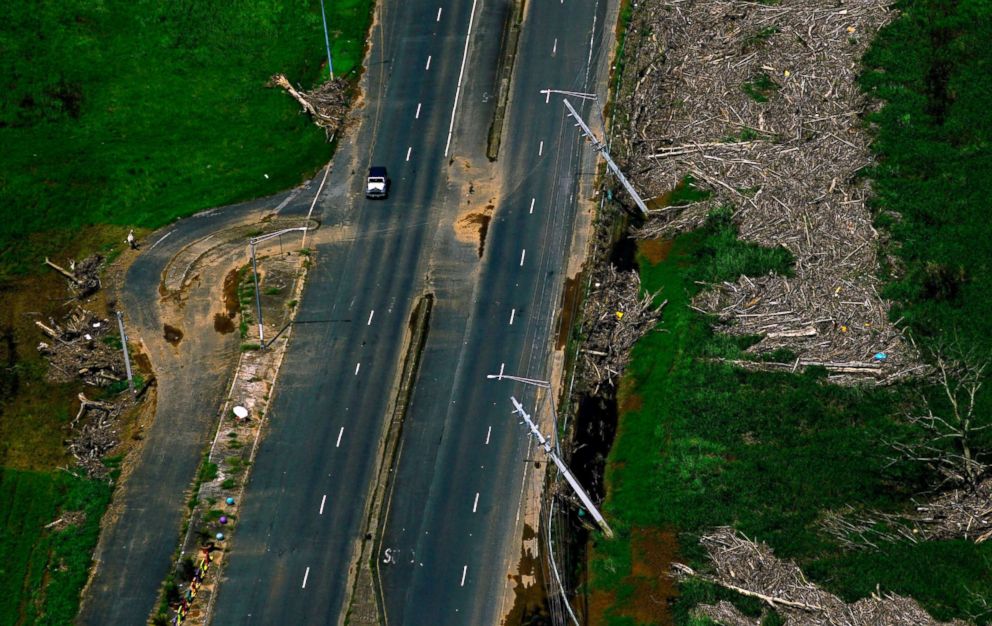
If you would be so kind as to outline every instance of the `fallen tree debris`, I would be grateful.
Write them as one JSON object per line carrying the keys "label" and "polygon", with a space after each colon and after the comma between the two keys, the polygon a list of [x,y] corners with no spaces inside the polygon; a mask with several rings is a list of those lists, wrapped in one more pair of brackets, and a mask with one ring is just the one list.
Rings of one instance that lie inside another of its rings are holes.
{"label": "fallen tree debris", "polygon": [[[811,0],[787,0],[772,4],[706,0],[693,1],[649,0],[636,11],[642,23],[632,30],[630,71],[641,77],[617,102],[629,118],[630,133],[617,138],[615,149],[642,188],[656,199],[649,221],[634,234],[642,238],[667,237],[700,226],[715,207],[731,206],[742,239],[765,246],[783,246],[795,256],[794,276],[769,275],[710,286],[693,301],[700,310],[717,315],[723,332],[763,337],[748,352],[759,355],[788,349],[800,359],[777,365],[795,369],[819,363],[844,363],[829,369],[835,382],[893,382],[915,368],[919,358],[888,318],[889,304],[880,297],[878,249],[885,236],[874,229],[867,202],[871,189],[859,172],[873,163],[861,116],[871,105],[858,89],[859,62],[874,34],[894,16],[889,0],[856,0],[837,5]],[[703,200],[666,207],[665,195],[688,183],[710,194]]]}
{"label": "fallen tree debris", "polygon": [[328,80],[322,83],[311,91],[304,91],[296,89],[283,74],[277,74],[271,77],[269,86],[277,86],[282,88],[300,104],[304,112],[312,118],[315,124],[325,129],[329,141],[341,126],[348,111],[348,82],[340,78]]}
{"label": "fallen tree debris", "polygon": [[50,366],[46,377],[50,382],[63,383],[79,380],[90,386],[104,387],[124,379],[124,366],[116,330],[108,320],[77,307],[70,311],[61,324],[50,319],[48,324],[36,320],[36,324],[43,333],[54,340],[52,343],[42,342],[38,345],[39,352],[48,358]]}
{"label": "fallen tree debris", "polygon": [[[675,562],[671,568],[677,578],[695,577],[761,601],[773,609],[783,618],[785,626],[936,626],[945,625],[964,626],[964,621],[939,622],[927,614],[914,599],[876,590],[871,596],[849,604],[806,579],[800,568],[793,563],[776,558],[768,546],[751,540],[729,527],[720,527],[703,536],[700,541],[707,553],[713,569],[713,574],[697,572],[687,565]],[[702,605],[694,609],[696,613],[729,626],[761,623],[746,617],[727,601],[714,605]]]}
{"label": "fallen tree debris", "polygon": [[581,329],[585,339],[579,353],[582,357],[583,367],[579,368],[580,376],[579,382],[580,388],[590,391],[592,395],[598,395],[603,386],[614,392],[622,374],[629,362],[630,352],[636,342],[656,325],[667,302],[654,303],[658,294],[640,293],[640,279],[637,271],[619,271],[610,263],[606,263],[595,270],[592,287],[586,302]]}
{"label": "fallen tree debris", "polygon": [[103,257],[99,255],[93,255],[79,262],[71,261],[69,269],[60,266],[46,257],[45,264],[66,278],[69,282],[68,286],[70,291],[75,299],[81,300],[98,291],[101,287],[99,272]]}

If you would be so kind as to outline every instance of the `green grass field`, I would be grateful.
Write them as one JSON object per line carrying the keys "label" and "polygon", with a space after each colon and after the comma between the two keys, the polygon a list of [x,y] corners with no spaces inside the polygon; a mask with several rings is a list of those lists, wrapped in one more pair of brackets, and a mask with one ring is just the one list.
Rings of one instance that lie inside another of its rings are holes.
{"label": "green grass field", "polygon": [[[87,578],[92,551],[98,537],[100,518],[110,500],[111,487],[106,483],[73,477],[65,473],[25,472],[0,468],[0,551],[4,556],[0,571],[0,626],[20,624],[59,625],[70,624],[78,609],[79,593]],[[81,524],[56,531],[42,528],[68,512],[82,512],[85,516]]]}
{"label": "green grass field", "polygon": [[[648,334],[637,346],[620,395],[621,418],[607,469],[607,513],[620,538],[593,542],[589,589],[600,602],[606,597],[605,623],[619,625],[639,624],[628,608],[644,587],[635,571],[645,560],[634,544],[646,529],[676,537],[676,558],[697,567],[706,567],[697,537],[715,525],[730,525],[768,544],[781,556],[795,560],[811,579],[850,602],[870,594],[877,588],[914,597],[937,619],[963,617],[988,625],[992,616],[981,600],[992,595],[992,546],[960,540],[920,543],[880,543],[877,550],[846,551],[816,525],[823,512],[844,506],[898,512],[911,506],[909,497],[935,485],[935,477],[919,465],[890,464],[886,443],[912,436],[898,417],[912,402],[910,388],[852,389],[826,384],[822,370],[798,375],[746,372],[712,361],[713,357],[739,358],[750,340],[713,334],[710,321],[687,306],[698,281],[714,281],[787,269],[787,257],[740,243],[725,216],[715,215],[703,230],[678,238],[667,259],[656,265],[639,256],[643,286],[669,300],[659,332]],[[992,294],[992,226],[983,209],[992,195],[992,119],[986,111],[992,92],[992,4],[978,0],[919,0],[902,2],[903,15],[881,33],[865,59],[864,89],[887,104],[870,118],[880,162],[870,173],[877,187],[877,222],[894,236],[890,250],[903,266],[889,267],[887,296],[897,301],[897,310],[924,347],[953,342],[987,360],[992,352],[992,318],[986,310]],[[654,623],[701,624],[688,614],[696,603],[729,599],[752,617],[762,613],[759,603],[695,580],[680,586],[670,616]],[[992,410],[988,393],[978,409],[984,420]],[[769,615],[763,623],[778,624],[777,616]]]}
{"label": "green grass field", "polygon": [[[67,248],[88,225],[154,228],[198,210],[271,193],[296,185],[331,156],[322,132],[299,114],[298,106],[281,90],[265,88],[270,76],[280,71],[305,87],[326,76],[326,56],[318,1],[251,0],[239,3],[188,1],[163,3],[141,0],[134,2],[72,2],[8,7],[0,34],[0,186],[0,280],[36,270],[42,258]],[[327,0],[336,74],[354,73],[359,67],[370,15],[370,0]]]}

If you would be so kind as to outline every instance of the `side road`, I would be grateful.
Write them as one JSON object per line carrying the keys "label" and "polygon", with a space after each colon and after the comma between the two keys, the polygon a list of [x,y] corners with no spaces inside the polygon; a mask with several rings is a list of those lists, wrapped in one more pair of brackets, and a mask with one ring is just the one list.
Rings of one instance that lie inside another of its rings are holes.
{"label": "side road", "polygon": [[[155,418],[136,457],[127,460],[123,482],[108,512],[94,558],[95,568],[86,590],[77,622],[84,625],[144,624],[156,600],[159,586],[167,573],[185,511],[186,493],[216,422],[216,414],[240,346],[238,333],[214,332],[214,315],[224,313],[223,276],[205,275],[211,267],[197,268],[193,258],[177,270],[183,289],[169,295],[162,280],[173,271],[170,262],[219,231],[257,222],[271,213],[300,213],[297,204],[309,203],[324,172],[320,172],[316,179],[295,190],[267,198],[207,211],[161,229],[142,242],[143,251],[127,272],[121,301],[132,341],[139,341],[157,376],[158,391]],[[180,332],[171,331],[166,338],[165,324]]]}

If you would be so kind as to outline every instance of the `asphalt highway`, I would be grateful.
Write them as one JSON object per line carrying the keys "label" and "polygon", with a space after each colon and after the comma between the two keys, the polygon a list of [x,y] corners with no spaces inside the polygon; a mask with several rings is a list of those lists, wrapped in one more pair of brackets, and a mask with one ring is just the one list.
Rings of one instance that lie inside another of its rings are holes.
{"label": "asphalt highway", "polygon": [[[423,291],[426,266],[438,217],[435,199],[443,188],[448,160],[444,154],[457,141],[455,105],[469,57],[466,41],[470,21],[474,30],[492,25],[479,22],[496,15],[477,11],[469,1],[439,8],[435,2],[409,1],[381,5],[380,25],[374,33],[363,123],[354,141],[339,151],[319,211],[322,224],[351,223],[358,234],[352,241],[318,245],[314,270],[300,304],[297,322],[270,411],[270,425],[256,457],[224,576],[212,614],[213,624],[334,624],[346,606],[348,569],[359,543],[375,458],[413,300]],[[370,163],[387,166],[392,183],[389,200],[373,202],[362,197],[363,173]],[[498,49],[489,45],[492,65]],[[283,216],[299,209],[288,206]]]}
{"label": "asphalt highway", "polygon": [[[493,106],[500,39],[510,5],[505,0],[381,2],[368,63],[361,126],[343,140],[315,214],[326,227],[347,223],[356,235],[347,241],[317,242],[315,260],[282,369],[211,614],[213,624],[336,624],[347,607],[348,568],[359,548],[377,448],[413,302],[425,290],[436,294],[435,311],[404,431],[383,541],[382,588],[388,624],[497,624],[508,577],[519,555],[521,487],[537,456],[509,409],[510,393],[532,406],[533,390],[484,378],[497,372],[547,379],[553,330],[575,214],[578,180],[591,171],[589,155],[556,95],[541,95],[542,88],[602,93],[609,0],[528,1],[499,162],[499,199],[480,260],[475,246],[456,240],[451,226],[464,200],[466,171],[485,162],[485,141]],[[100,538],[99,567],[79,621],[89,624],[137,624],[146,621],[173,551],[183,512],[183,487],[191,480],[226,385],[187,364],[229,357],[236,345],[219,337],[212,343],[185,347],[174,381],[160,386],[158,413],[140,460],[123,495],[124,515]],[[182,246],[252,212],[277,210],[282,216],[308,214],[310,194],[284,195],[206,213],[167,230],[130,270],[125,305],[143,332],[160,334],[161,322],[145,303],[155,300],[161,269]],[[388,166],[392,186],[388,201],[370,201],[363,198],[364,171],[371,164]]]}
{"label": "asphalt highway", "polygon": [[[606,21],[608,0],[528,1],[527,11],[514,72],[510,115],[506,123],[500,158],[503,186],[477,280],[465,281],[458,262],[451,260],[435,278],[439,298],[407,422],[384,537],[380,568],[388,624],[497,624],[506,608],[502,603],[509,576],[519,557],[521,489],[526,475],[544,455],[533,451],[517,418],[510,415],[512,393],[533,409],[533,388],[485,379],[486,375],[500,372],[547,380],[553,330],[575,214],[578,183],[589,148],[583,146],[572,121],[566,118],[559,94],[541,95],[543,89],[591,92],[604,84],[603,32],[613,29]],[[572,103],[588,117],[590,106],[575,98]]]}

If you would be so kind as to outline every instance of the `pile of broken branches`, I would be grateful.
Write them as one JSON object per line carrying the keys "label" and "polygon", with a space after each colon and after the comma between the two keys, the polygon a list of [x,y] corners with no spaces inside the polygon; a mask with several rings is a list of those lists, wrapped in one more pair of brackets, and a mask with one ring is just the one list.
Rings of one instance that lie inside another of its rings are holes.
{"label": "pile of broken branches", "polygon": [[619,271],[609,262],[597,267],[593,279],[592,288],[586,301],[581,328],[584,341],[579,353],[583,359],[580,369],[579,390],[585,390],[596,396],[604,386],[613,391],[629,361],[631,348],[638,340],[655,326],[667,301],[655,304],[656,294],[640,294],[640,280],[637,271]]}
{"label": "pile of broken branches", "polygon": [[99,255],[94,255],[77,262],[71,259],[67,270],[46,258],[45,264],[66,278],[68,282],[68,287],[73,297],[78,300],[82,300],[99,290],[101,286],[99,272],[103,257]]}
{"label": "pile of broken branches", "polygon": [[963,539],[981,543],[992,538],[992,477],[981,482],[973,488],[958,488],[942,493],[928,501],[915,500],[914,512],[907,514],[898,514],[875,511],[858,511],[850,507],[827,513],[819,522],[819,527],[846,549],[855,550],[879,549],[879,543],[891,543],[900,542],[917,543],[921,541]]}
{"label": "pile of broken branches", "polygon": [[[890,626],[937,626],[944,623],[934,620],[912,599],[893,594],[877,592],[856,602],[849,604],[807,580],[802,571],[794,563],[777,559],[767,545],[755,542],[727,527],[720,527],[700,539],[715,572],[708,574],[698,573],[688,566],[680,563],[673,564],[674,573],[678,578],[696,577],[763,602],[780,614],[786,625],[805,626],[833,626],[837,625],[864,626],[883,624]],[[754,625],[760,622],[744,615],[728,602],[697,607],[696,612],[728,626]],[[964,625],[956,620],[947,624]]]}
{"label": "pile of broken branches", "polygon": [[50,382],[63,383],[79,380],[90,386],[105,387],[124,379],[124,365],[120,349],[109,345],[107,339],[117,337],[116,330],[108,320],[99,317],[79,307],[74,307],[60,324],[50,319],[47,324],[36,320],[35,325],[52,340],[40,342],[36,349],[46,357],[50,366],[46,376]]}
{"label": "pile of broken branches", "polygon": [[324,82],[311,91],[303,91],[295,88],[283,74],[277,74],[271,77],[269,86],[277,86],[282,88],[300,104],[304,112],[311,116],[315,124],[323,128],[330,141],[341,126],[348,111],[348,90],[349,84],[341,78],[328,80]]}
{"label": "pile of broken branches", "polygon": [[70,424],[70,434],[65,443],[68,451],[74,458],[78,466],[82,467],[90,477],[97,478],[109,474],[109,468],[100,460],[120,443],[119,420],[121,415],[135,404],[135,400],[128,394],[119,394],[113,402],[106,402],[90,400],[81,392],[78,396],[81,403],[76,415]]}
{"label": "pile of broken branches", "polygon": [[871,190],[859,173],[873,162],[861,120],[869,104],[858,88],[859,61],[875,33],[894,16],[889,0],[854,0],[840,4],[808,0],[786,0],[772,4],[732,2],[728,0],[646,0],[635,14],[630,69],[637,77],[617,99],[630,121],[630,132],[617,140],[618,151],[640,187],[659,198],[689,177],[711,194],[705,201],[653,209],[651,219],[635,234],[644,238],[665,237],[701,225],[716,206],[733,206],[741,239],[766,246],[783,246],[796,257],[794,277],[771,276],[714,286],[696,299],[697,308],[720,315],[730,333],[763,336],[749,351],[759,354],[786,348],[798,358],[778,365],[795,369],[819,363],[848,382],[868,377],[889,382],[913,369],[919,358],[888,319],[889,305],[878,296],[878,250],[882,237],[873,227],[867,201]]}

